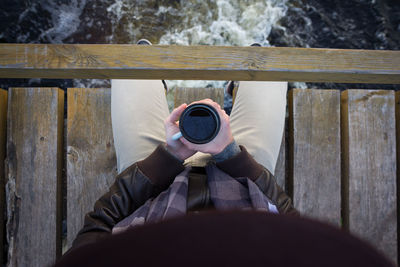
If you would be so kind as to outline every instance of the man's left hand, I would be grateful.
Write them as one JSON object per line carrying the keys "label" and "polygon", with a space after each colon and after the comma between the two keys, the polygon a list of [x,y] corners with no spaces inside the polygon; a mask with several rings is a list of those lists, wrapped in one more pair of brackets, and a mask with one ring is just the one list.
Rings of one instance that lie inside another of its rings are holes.
{"label": "man's left hand", "polygon": [[185,160],[197,152],[194,150],[190,149],[181,142],[181,140],[173,140],[172,137],[175,134],[179,132],[179,127],[178,120],[183,111],[187,108],[187,104],[182,104],[171,112],[171,114],[165,119],[164,123],[166,134],[167,150],[173,154],[178,158],[182,160]]}

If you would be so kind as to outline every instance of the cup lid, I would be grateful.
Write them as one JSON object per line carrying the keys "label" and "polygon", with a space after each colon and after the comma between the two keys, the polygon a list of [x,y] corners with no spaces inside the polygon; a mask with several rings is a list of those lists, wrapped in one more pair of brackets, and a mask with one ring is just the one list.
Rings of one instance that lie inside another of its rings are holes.
{"label": "cup lid", "polygon": [[193,143],[198,144],[202,144],[210,142],[218,134],[220,127],[220,121],[219,116],[217,112],[212,106],[205,104],[192,104],[185,109],[180,118],[179,123],[180,130],[184,138]]}

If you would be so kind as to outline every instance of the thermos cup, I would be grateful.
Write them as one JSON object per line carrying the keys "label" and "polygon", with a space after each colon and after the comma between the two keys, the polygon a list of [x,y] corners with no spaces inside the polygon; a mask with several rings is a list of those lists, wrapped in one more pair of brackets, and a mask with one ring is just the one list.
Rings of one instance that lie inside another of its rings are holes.
{"label": "thermos cup", "polygon": [[197,144],[204,144],[209,142],[214,139],[217,135],[220,129],[220,118],[218,113],[212,106],[205,104],[192,104],[187,107],[183,112],[180,117],[179,126],[182,136],[190,142]]}

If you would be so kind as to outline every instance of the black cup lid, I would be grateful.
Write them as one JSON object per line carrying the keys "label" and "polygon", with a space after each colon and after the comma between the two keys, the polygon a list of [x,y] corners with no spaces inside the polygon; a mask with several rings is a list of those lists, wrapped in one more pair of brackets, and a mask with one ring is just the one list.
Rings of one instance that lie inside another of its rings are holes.
{"label": "black cup lid", "polygon": [[185,109],[180,118],[179,124],[180,130],[184,138],[193,143],[200,144],[208,143],[218,134],[220,126],[220,121],[219,116],[217,112],[212,106],[205,104],[192,104]]}

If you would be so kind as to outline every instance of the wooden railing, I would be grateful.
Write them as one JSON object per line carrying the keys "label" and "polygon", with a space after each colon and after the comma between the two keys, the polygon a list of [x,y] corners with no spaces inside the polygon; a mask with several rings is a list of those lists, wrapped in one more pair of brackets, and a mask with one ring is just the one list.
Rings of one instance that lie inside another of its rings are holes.
{"label": "wooden railing", "polygon": [[[8,260],[11,266],[44,266],[54,261],[61,253],[61,215],[62,192],[67,191],[67,247],[71,243],[82,224],[84,214],[93,207],[94,201],[106,191],[116,175],[115,154],[112,135],[110,109],[110,88],[95,89],[67,88],[67,118],[64,122],[64,92],[56,88],[9,88],[8,92],[0,89],[0,209],[7,208]],[[283,141],[276,169],[276,179],[292,196],[296,208],[304,215],[319,219],[345,229],[365,239],[395,262],[398,257],[398,180],[400,176],[400,93],[392,90],[294,90],[288,93],[289,116],[286,137]],[[142,46],[130,45],[22,45],[1,44],[0,49],[0,78],[120,78],[234,80],[271,80],[400,84],[400,51],[371,51],[291,48]],[[175,89],[175,105],[196,94],[194,90]],[[209,92],[221,101],[222,93]],[[7,194],[5,198],[3,183],[7,183]]]}
{"label": "wooden railing", "polygon": [[387,51],[293,48],[256,47],[174,46],[103,45],[90,45],[78,44],[74,45],[34,44],[0,44],[0,78],[91,78],[114,79],[119,78],[142,79],[220,80],[242,80],[277,81],[362,83],[387,84],[400,84],[400,51]]}

